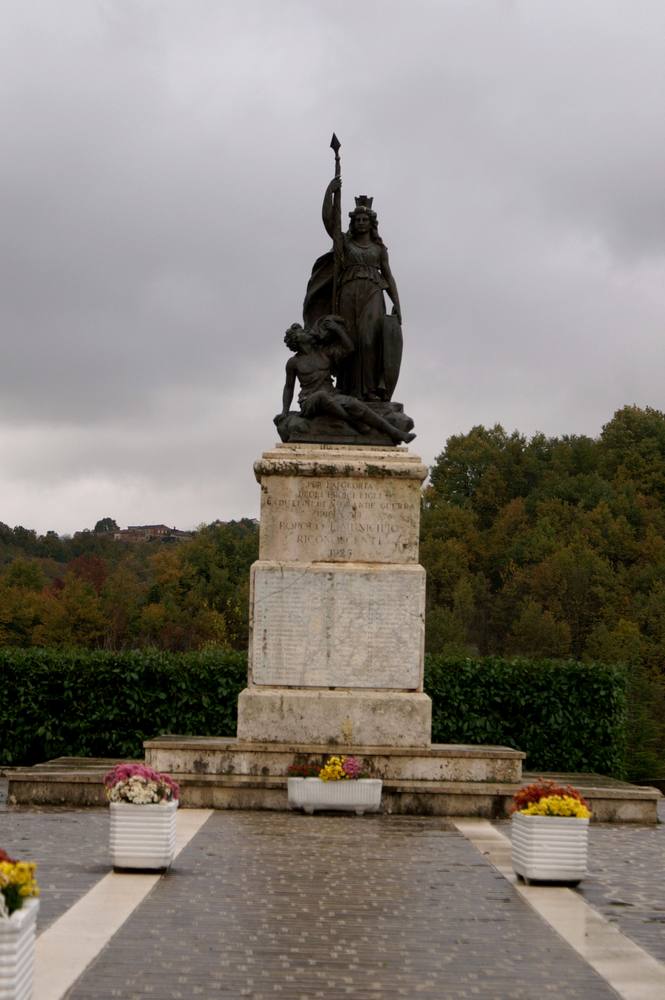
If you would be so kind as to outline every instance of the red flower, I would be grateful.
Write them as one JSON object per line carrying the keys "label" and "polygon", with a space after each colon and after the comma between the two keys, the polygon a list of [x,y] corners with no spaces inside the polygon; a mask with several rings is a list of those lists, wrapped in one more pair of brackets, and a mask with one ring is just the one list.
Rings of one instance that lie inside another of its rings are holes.
{"label": "red flower", "polygon": [[520,811],[532,803],[537,803],[542,799],[553,795],[558,796],[567,796],[577,800],[589,809],[588,803],[578,790],[569,785],[563,786],[558,784],[553,781],[540,778],[536,781],[518,790],[513,797],[512,811]]}

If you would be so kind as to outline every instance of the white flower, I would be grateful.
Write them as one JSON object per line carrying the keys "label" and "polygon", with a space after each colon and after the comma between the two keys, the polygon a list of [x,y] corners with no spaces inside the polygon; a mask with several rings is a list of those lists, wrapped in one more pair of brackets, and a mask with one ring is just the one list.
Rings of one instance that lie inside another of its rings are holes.
{"label": "white flower", "polygon": [[108,797],[111,802],[127,802],[140,805],[160,803],[169,799],[168,789],[160,782],[149,780],[140,775],[133,775],[128,779],[117,782],[108,793]]}

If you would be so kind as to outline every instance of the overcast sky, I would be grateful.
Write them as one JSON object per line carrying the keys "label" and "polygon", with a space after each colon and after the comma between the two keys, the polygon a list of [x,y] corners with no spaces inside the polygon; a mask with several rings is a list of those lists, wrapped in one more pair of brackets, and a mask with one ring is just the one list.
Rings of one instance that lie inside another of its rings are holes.
{"label": "overcast sky", "polygon": [[120,524],[162,522],[182,527],[258,514],[259,493],[251,464],[278,439],[271,419],[281,407],[287,326],[298,319],[313,260],[330,247],[320,219],[321,198],[335,165],[329,143],[333,129],[341,139],[344,219],[356,193],[372,194],[400,293],[406,352],[396,396],[415,420],[418,437],[410,447],[430,465],[450,435],[500,422],[508,431],[597,434],[619,406],[629,403],[665,409],[665,4],[660,0],[336,0],[3,0],[0,24],[0,522],[69,534],[109,515]]}

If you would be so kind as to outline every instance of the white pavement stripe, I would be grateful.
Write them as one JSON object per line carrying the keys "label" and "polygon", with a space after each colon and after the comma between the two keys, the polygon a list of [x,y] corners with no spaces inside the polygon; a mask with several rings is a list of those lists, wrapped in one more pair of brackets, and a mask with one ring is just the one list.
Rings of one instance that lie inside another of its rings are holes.
{"label": "white pavement stripe", "polygon": [[665,996],[665,966],[612,925],[577,893],[570,889],[556,886],[528,886],[520,884],[513,873],[510,840],[486,820],[464,819],[452,821],[456,827],[494,866],[510,882],[535,911],[553,927],[561,937],[573,947],[589,965],[593,967],[624,1000],[662,1000]]}
{"label": "white pavement stripe", "polygon": [[[160,874],[134,874],[109,872],[85,895],[38,937],[36,941],[33,1000],[60,1000],[159,880]],[[176,857],[212,814],[212,810],[179,809],[177,813],[176,832]]]}

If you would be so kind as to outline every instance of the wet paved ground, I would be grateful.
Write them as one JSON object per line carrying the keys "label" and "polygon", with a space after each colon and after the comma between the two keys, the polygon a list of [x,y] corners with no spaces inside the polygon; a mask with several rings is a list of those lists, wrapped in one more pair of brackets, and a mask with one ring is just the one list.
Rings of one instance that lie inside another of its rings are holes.
{"label": "wet paved ground", "polygon": [[611,922],[615,923],[621,931],[660,961],[665,963],[665,802],[661,801],[658,809],[662,823],[655,827],[634,827],[630,825],[590,825],[589,862],[589,876],[580,886],[578,891]]}
{"label": "wet paved ground", "polygon": [[108,810],[52,810],[36,812],[13,811],[0,811],[0,845],[13,857],[36,862],[38,879],[41,892],[38,928],[41,932],[94,886],[109,870],[108,837]]}
{"label": "wet paved ground", "polygon": [[[160,881],[66,995],[71,999],[204,997],[299,998],[439,997],[462,998],[616,997],[614,991],[520,899],[514,890],[461,834],[434,818],[327,816],[308,817],[290,813],[220,812],[213,814]],[[611,921],[660,961],[665,961],[665,826],[591,826],[590,874],[578,891]],[[108,872],[107,810],[54,810],[0,811],[0,843],[8,852],[38,861],[42,898],[39,926],[41,932]]]}
{"label": "wet paved ground", "polygon": [[[581,983],[588,998],[612,997],[612,990],[520,903],[511,888],[461,835],[442,828],[441,822],[384,818],[324,817],[261,813],[216,813],[180,857],[174,871],[162,881],[70,993],[72,1000],[94,997],[148,996],[305,997],[442,997],[442,983],[449,998],[481,996],[529,997],[546,993],[575,998]],[[147,981],[141,967],[147,939],[158,973]],[[559,982],[562,961],[571,967],[573,988]]]}

